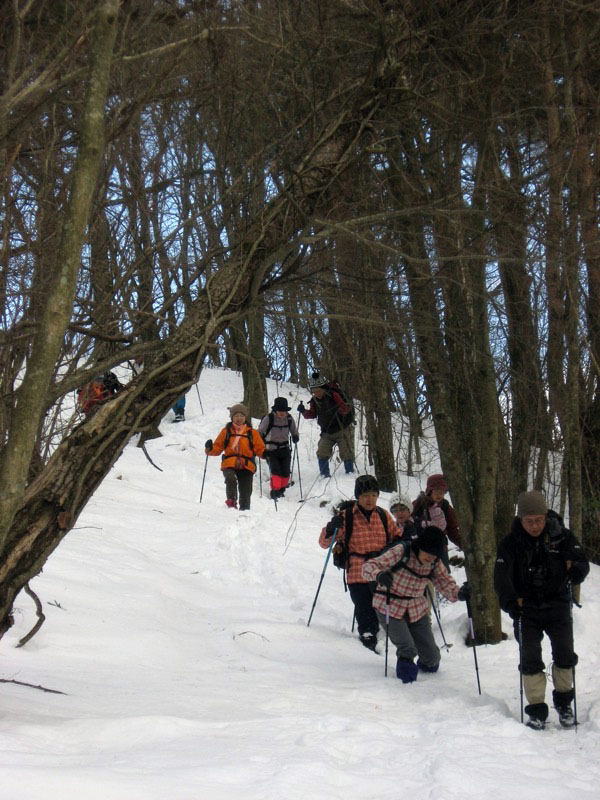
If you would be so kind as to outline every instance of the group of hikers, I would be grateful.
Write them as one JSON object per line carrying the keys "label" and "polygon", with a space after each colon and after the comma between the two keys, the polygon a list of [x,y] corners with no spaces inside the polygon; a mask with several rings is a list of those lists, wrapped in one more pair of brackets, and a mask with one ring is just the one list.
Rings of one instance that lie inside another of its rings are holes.
{"label": "group of hikers", "polygon": [[[354,501],[342,503],[320,533],[319,545],[333,553],[334,563],[345,570],[345,579],[353,603],[360,642],[370,650],[376,650],[381,628],[396,648],[396,676],[405,684],[414,682],[420,672],[436,673],[442,656],[433,636],[430,613],[434,589],[450,601],[470,601],[471,591],[468,582],[459,587],[449,572],[448,537],[460,548],[460,532],[454,510],[444,496],[449,488],[443,475],[430,475],[424,492],[412,503],[406,496],[392,495],[389,512],[378,506],[379,486],[375,476],[363,475],[355,480]],[[499,543],[493,581],[501,608],[511,616],[519,649],[519,669],[526,700],[527,725],[536,730],[544,729],[549,711],[545,701],[546,677],[542,653],[542,636],[549,636],[552,654],[553,703],[562,727],[572,727],[576,721],[572,706],[574,699],[574,670],[578,660],[574,648],[572,612],[573,598],[572,587],[580,584],[589,573],[589,563],[577,538],[564,525],[560,516],[548,508],[544,495],[537,490],[520,493],[510,533]]]}
{"label": "group of hikers", "polygon": [[[357,477],[354,488],[355,499],[341,504],[319,535],[319,545],[333,553],[334,563],[342,569],[353,604],[360,642],[375,652],[381,628],[396,648],[396,676],[405,684],[416,682],[419,672],[437,673],[442,656],[433,636],[430,613],[436,590],[450,602],[469,601],[471,592],[468,582],[459,587],[450,573],[451,565],[465,561],[448,555],[448,539],[461,550],[461,536],[456,514],[446,497],[449,487],[443,474],[429,475],[425,490],[413,501],[400,494],[392,495],[389,511],[377,506],[380,491],[377,479],[369,474]],[[589,573],[589,562],[578,540],[565,526],[560,516],[548,508],[544,495],[537,490],[520,493],[509,533],[499,544],[494,572],[494,585],[501,609],[510,615],[519,649],[520,684],[527,700],[528,727],[542,731],[550,712],[546,703],[546,669],[542,656],[542,636],[548,635],[552,653],[552,700],[562,727],[573,727],[574,671],[578,660],[574,648],[572,611],[574,586],[578,586]],[[282,498],[290,482],[292,447],[299,442],[298,428],[285,397],[276,397],[270,411],[254,430],[248,408],[239,402],[229,407],[230,419],[215,439],[205,441],[206,456],[221,456],[227,507],[249,510],[257,457],[266,459],[270,469],[270,497],[275,500]],[[301,401],[297,411],[306,419],[316,419],[321,430],[317,451],[320,477],[329,478],[332,453],[337,446],[346,474],[353,474],[355,464],[352,404],[337,383],[313,372],[308,385],[312,396],[306,407]],[[103,385],[100,376],[79,398],[85,414],[121,388]],[[180,399],[173,412],[183,420],[184,406]]]}
{"label": "group of hikers", "polygon": [[[206,456],[221,456],[221,464],[226,490],[226,506],[238,509],[249,510],[257,458],[263,458],[268,462],[270,473],[270,496],[274,501],[283,497],[290,481],[292,456],[292,446],[299,442],[298,425],[290,414],[291,409],[285,397],[276,397],[269,413],[263,417],[257,429],[253,429],[249,409],[240,402],[229,407],[230,420],[221,430],[214,441],[209,438],[205,443]],[[307,419],[316,419],[321,431],[317,449],[317,456],[321,478],[331,478],[329,463],[336,445],[347,474],[354,472],[354,415],[353,406],[339,385],[314,372],[309,381],[311,397],[307,407],[301,402],[298,406],[298,412]]]}

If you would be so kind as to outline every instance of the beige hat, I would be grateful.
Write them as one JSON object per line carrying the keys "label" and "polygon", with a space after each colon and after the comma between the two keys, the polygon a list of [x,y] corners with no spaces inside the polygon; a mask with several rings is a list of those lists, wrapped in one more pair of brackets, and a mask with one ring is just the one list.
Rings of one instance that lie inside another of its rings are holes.
{"label": "beige hat", "polygon": [[235,404],[229,408],[230,416],[232,420],[235,414],[240,413],[244,415],[247,422],[250,417],[248,408],[244,405],[240,403],[241,404]]}

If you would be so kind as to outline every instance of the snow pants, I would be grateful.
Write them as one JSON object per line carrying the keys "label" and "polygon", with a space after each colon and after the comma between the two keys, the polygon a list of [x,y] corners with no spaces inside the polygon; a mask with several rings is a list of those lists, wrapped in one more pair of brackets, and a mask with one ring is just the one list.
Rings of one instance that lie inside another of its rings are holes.
{"label": "snow pants", "polygon": [[354,446],[354,430],[352,426],[348,427],[332,433],[322,432],[319,440],[316,454],[318,459],[330,459],[333,453],[334,447],[337,445],[339,452],[342,461],[355,461]]}
{"label": "snow pants", "polygon": [[521,666],[524,690],[529,704],[544,703],[546,685],[545,664],[542,658],[542,640],[545,632],[550,641],[553,664],[552,670],[554,687],[554,693],[567,695],[572,690],[572,669],[577,663],[578,659],[574,650],[573,629],[571,611],[567,601],[555,601],[536,606],[525,605],[520,619],[513,622],[517,643],[519,638],[519,621],[522,629],[521,658]]}
{"label": "snow pants", "polygon": [[252,491],[253,477],[253,473],[246,469],[238,470],[232,468],[228,468],[222,471],[226,488],[226,495],[227,499],[237,501],[238,497],[238,486],[239,488],[239,506],[240,510],[249,510]]}
{"label": "snow pants", "polygon": [[266,456],[269,464],[271,475],[270,485],[273,490],[280,490],[284,489],[288,486],[290,474],[291,456],[291,450],[287,445],[273,450],[268,450]]}
{"label": "snow pants", "polygon": [[[412,623],[408,621],[408,614],[402,618],[390,617],[389,628],[389,637],[396,648],[396,653],[398,658],[413,660],[417,654],[424,667],[435,667],[439,664],[441,657],[440,651],[435,642],[429,617],[427,613],[418,620]],[[385,615],[377,610],[377,615],[383,629],[386,628]]]}
{"label": "snow pants", "polygon": [[372,605],[373,595],[369,583],[353,583],[348,585],[348,589],[355,608],[355,614],[359,635],[363,635],[369,633],[376,635],[379,629],[379,624],[376,612]]}

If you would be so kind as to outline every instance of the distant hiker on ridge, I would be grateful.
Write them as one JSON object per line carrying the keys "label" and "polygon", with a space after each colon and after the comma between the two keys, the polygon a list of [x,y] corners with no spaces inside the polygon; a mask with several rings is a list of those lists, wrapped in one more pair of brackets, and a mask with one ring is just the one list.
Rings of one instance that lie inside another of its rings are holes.
{"label": "distant hiker on ridge", "polygon": [[259,433],[252,428],[248,409],[243,404],[235,404],[229,408],[231,420],[220,432],[214,442],[210,439],[205,442],[205,453],[210,456],[222,455],[221,467],[226,487],[226,505],[231,508],[237,508],[238,492],[239,487],[240,510],[249,510],[252,491],[253,477],[256,467],[256,457],[263,457],[265,445]]}
{"label": "distant hiker on ridge", "polygon": [[266,444],[266,452],[265,456],[269,464],[271,474],[270,483],[270,497],[275,500],[283,497],[290,480],[291,453],[290,440],[295,444],[299,441],[298,431],[296,423],[289,413],[290,409],[285,397],[277,397],[274,401],[271,412],[263,417],[259,425],[258,430]]}
{"label": "distant hiker on ridge", "polygon": [[353,427],[354,421],[354,408],[337,383],[333,381],[329,381],[315,371],[309,381],[309,386],[312,396],[307,409],[301,401],[297,408],[305,419],[316,419],[321,430],[321,435],[318,443],[317,452],[318,463],[321,477],[330,478],[329,460],[333,453],[333,448],[337,445],[346,473],[353,473],[355,460]]}

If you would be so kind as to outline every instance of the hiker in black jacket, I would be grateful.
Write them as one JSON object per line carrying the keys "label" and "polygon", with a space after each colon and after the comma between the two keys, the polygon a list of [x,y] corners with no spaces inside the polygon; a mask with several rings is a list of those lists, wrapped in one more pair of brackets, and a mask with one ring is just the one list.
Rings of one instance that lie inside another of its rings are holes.
{"label": "hiker in black jacket", "polygon": [[577,656],[574,650],[571,604],[571,585],[582,583],[589,571],[589,563],[576,537],[565,527],[559,515],[548,509],[545,498],[539,491],[529,491],[519,495],[516,515],[510,533],[500,543],[495,564],[494,583],[501,608],[512,616],[517,642],[521,636],[521,666],[524,690],[528,703],[525,709],[530,718],[527,724],[537,730],[543,729],[548,715],[548,707],[545,702],[546,677],[541,644],[544,633],[549,637],[552,651],[553,701],[562,727],[571,727],[575,722],[571,704],[574,698],[573,681],[573,669],[577,662]]}

